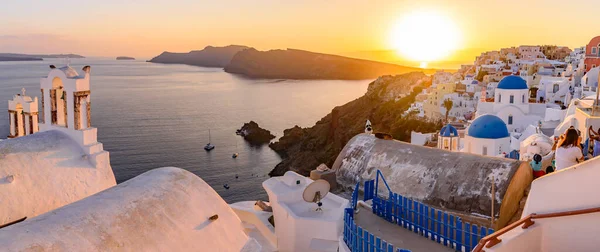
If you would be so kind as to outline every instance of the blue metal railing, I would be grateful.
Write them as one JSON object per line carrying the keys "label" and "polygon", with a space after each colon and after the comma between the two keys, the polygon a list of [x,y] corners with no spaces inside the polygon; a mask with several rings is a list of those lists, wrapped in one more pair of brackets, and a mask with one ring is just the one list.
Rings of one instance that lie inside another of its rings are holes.
{"label": "blue metal railing", "polygon": [[351,207],[352,209],[356,209],[357,205],[358,197],[359,187],[360,183],[357,183],[351,197],[351,202],[350,200]]}
{"label": "blue metal railing", "polygon": [[372,252],[410,252],[410,250],[399,248],[394,249],[394,245],[372,234],[355,223],[354,218],[354,209],[350,208],[346,208],[344,215],[344,228],[343,237],[345,243],[352,252],[361,252],[365,251]]}
{"label": "blue metal railing", "polygon": [[[387,188],[390,195],[393,193],[384,177],[380,170],[377,170],[376,183],[375,187],[376,191],[378,189],[379,177],[383,181],[386,187]],[[377,191],[374,192],[378,193],[377,192]]]}
{"label": "blue metal railing", "polygon": [[373,199],[373,197],[377,194],[379,185],[379,181],[381,177],[381,179],[388,190],[388,191],[390,198],[393,193],[383,175],[380,170],[377,170],[376,177],[376,179],[374,180],[365,181],[365,186],[364,191],[365,193],[363,199],[365,201]]}
{"label": "blue metal railing", "polygon": [[[467,222],[463,222],[461,218],[440,210],[428,206],[422,203],[392,192],[389,187],[382,174],[378,170],[376,180],[365,181],[364,194],[365,201],[372,199],[372,205],[373,213],[392,223],[396,224],[441,244],[445,246],[451,247],[458,251],[471,251],[483,237],[494,232],[493,229],[478,226]],[[380,198],[377,194],[380,176],[390,193],[387,199]],[[361,250],[351,250],[354,251],[363,251]]]}

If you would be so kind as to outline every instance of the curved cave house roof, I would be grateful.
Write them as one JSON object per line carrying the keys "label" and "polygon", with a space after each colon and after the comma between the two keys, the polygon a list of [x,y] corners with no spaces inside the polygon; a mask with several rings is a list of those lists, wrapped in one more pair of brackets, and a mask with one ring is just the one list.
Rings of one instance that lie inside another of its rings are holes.
{"label": "curved cave house roof", "polygon": [[112,169],[108,162],[94,166],[81,146],[69,136],[59,131],[50,130],[0,142],[0,206],[0,225],[26,217],[31,218],[79,200],[106,189],[116,184]]}
{"label": "curved cave house roof", "polygon": [[[495,208],[499,213],[500,217],[497,222],[498,226],[503,227],[516,214],[525,189],[532,183],[532,172],[530,167],[527,163],[517,160],[484,156],[467,153],[455,152],[415,145],[394,140],[382,140],[368,134],[359,134],[351,139],[342,150],[331,168],[336,171],[337,179],[342,187],[352,190],[357,183],[361,184],[361,191],[365,181],[376,178],[377,170],[381,170],[392,191],[401,195],[424,203],[437,208],[460,212],[469,215],[473,213],[488,215],[491,211],[491,179],[494,178],[496,188],[495,201]],[[387,196],[387,191],[380,181],[380,193]]]}
{"label": "curved cave house roof", "polygon": [[[41,251],[220,251],[260,251],[260,245],[245,233],[243,224],[232,209],[205,181],[188,171],[172,167],[151,170],[113,187],[71,204],[31,219],[0,229],[0,243],[4,251],[26,251],[32,248]],[[218,215],[216,220],[209,219],[213,215]]]}
{"label": "curved cave house roof", "polygon": [[529,89],[525,80],[519,76],[514,75],[510,75],[505,77],[498,83],[497,89]]}
{"label": "curved cave house roof", "polygon": [[492,139],[499,139],[511,136],[510,135],[506,123],[498,117],[494,115],[489,114],[485,114],[480,116],[475,119],[469,127],[467,133],[470,136],[475,138]]}
{"label": "curved cave house roof", "polygon": [[459,136],[458,131],[455,127],[450,124],[446,124],[448,125],[443,126],[439,134],[443,137],[455,137]]}

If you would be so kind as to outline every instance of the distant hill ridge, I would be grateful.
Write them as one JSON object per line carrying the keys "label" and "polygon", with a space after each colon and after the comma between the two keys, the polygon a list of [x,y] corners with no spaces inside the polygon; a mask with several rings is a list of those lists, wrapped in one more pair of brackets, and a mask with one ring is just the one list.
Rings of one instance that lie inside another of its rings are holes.
{"label": "distant hill ridge", "polygon": [[225,68],[226,72],[246,75],[255,78],[276,78],[299,79],[343,79],[347,80],[374,79],[383,75],[388,75],[401,74],[416,71],[432,73],[436,70],[422,69],[397,65],[393,64],[347,57],[329,54],[318,53],[296,49],[261,51],[252,48],[240,52],[236,54]]}
{"label": "distant hill ridge", "polygon": [[184,64],[207,67],[222,67],[228,73],[240,74],[253,78],[282,79],[342,79],[347,80],[374,79],[383,75],[401,74],[416,71],[428,73],[434,73],[434,69],[424,69],[374,61],[352,58],[329,54],[318,53],[296,49],[260,51],[250,47],[234,45],[223,47],[206,46],[203,50],[191,51],[187,53],[180,53],[164,52],[148,62],[175,64]]}
{"label": "distant hill ridge", "polygon": [[28,54],[8,53],[0,53],[0,57],[22,58],[73,58],[85,58],[84,56],[76,54]]}
{"label": "distant hill ridge", "polygon": [[183,64],[206,67],[225,67],[231,60],[235,54],[250,47],[235,45],[230,45],[223,47],[218,47],[208,46],[201,50],[196,50],[185,53],[164,52],[148,61],[148,62],[170,64]]}
{"label": "distant hill ridge", "polygon": [[86,57],[80,55],[74,54],[28,54],[6,53],[0,53],[0,61],[42,61],[44,57],[45,58],[84,58]]}

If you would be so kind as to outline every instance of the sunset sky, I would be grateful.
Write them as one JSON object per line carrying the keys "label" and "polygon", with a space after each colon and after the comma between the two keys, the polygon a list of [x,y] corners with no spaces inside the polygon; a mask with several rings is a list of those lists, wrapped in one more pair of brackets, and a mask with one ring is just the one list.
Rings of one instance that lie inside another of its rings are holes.
{"label": "sunset sky", "polygon": [[[105,0],[101,1],[65,0],[42,1],[24,0],[4,0],[0,9],[0,52],[39,53],[76,53],[88,56],[115,56],[122,55],[149,58],[165,51],[183,52],[211,45],[220,46],[232,44],[248,45],[260,50],[294,48],[319,52],[357,56],[365,55],[365,51],[392,50],[393,26],[407,14],[422,11],[436,11],[452,22],[460,33],[460,42],[455,53],[440,60],[455,61],[470,61],[483,50],[525,44],[554,44],[575,47],[584,45],[593,37],[600,34],[600,26],[592,24],[600,10],[600,6],[589,0],[560,1],[556,0],[508,0],[498,1],[476,0],[362,1],[337,0],[333,1],[278,1],[256,0],[252,1],[146,0]],[[446,43],[444,37],[436,36],[440,44]],[[398,57],[398,62],[407,59],[405,55]],[[434,35],[440,32],[432,29]],[[380,59],[390,61],[395,59]]]}

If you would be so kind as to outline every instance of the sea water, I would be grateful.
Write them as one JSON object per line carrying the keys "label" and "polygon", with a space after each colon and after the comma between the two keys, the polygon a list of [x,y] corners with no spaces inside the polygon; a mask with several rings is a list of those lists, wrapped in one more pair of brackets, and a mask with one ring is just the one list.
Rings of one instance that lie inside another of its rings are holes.
{"label": "sea water", "polygon": [[[267,198],[261,184],[268,176],[268,172],[280,161],[280,157],[266,145],[252,147],[234,132],[245,123],[253,120],[278,137],[282,136],[283,130],[294,126],[309,127],[326,115],[336,106],[344,104],[364,94],[371,80],[353,81],[323,80],[276,80],[252,79],[226,73],[221,68],[206,68],[182,65],[170,65],[149,63],[142,60],[128,61],[119,61],[112,59],[88,58],[70,60],[70,65],[82,75],[81,67],[91,65],[91,86],[92,126],[98,128],[98,139],[110,153],[111,164],[118,183],[122,182],[154,168],[172,166],[185,169],[199,176],[209,184],[228,202]],[[0,140],[9,134],[7,102],[13,95],[21,92],[21,88],[26,88],[26,95],[35,96],[41,101],[40,78],[45,77],[50,70],[49,65],[63,66],[65,61],[60,59],[47,59],[43,61],[21,62],[0,62],[0,112],[0,134]],[[209,140],[209,128],[215,149],[207,153],[203,148]],[[235,160],[231,154],[238,152],[239,156]],[[228,184],[230,188],[225,190],[223,184]]]}

